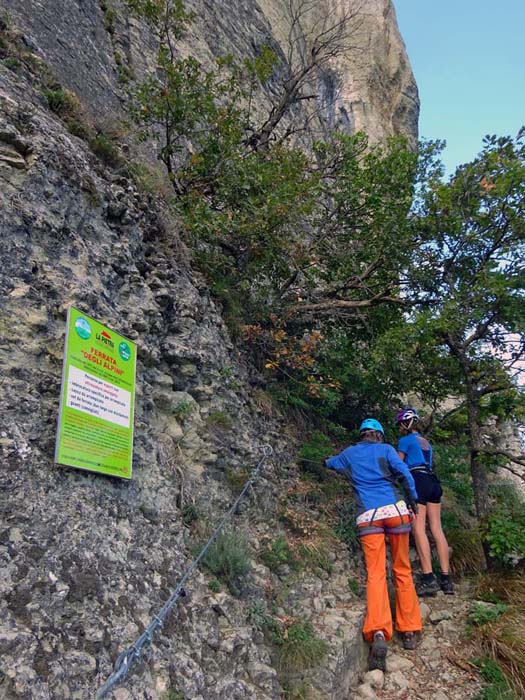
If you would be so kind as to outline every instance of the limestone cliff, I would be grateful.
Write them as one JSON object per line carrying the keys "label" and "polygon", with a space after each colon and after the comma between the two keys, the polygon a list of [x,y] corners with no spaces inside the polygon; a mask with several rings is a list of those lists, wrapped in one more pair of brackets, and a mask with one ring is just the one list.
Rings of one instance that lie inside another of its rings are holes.
{"label": "limestone cliff", "polygon": [[[294,484],[293,437],[284,433],[285,423],[253,384],[249,371],[242,363],[203,280],[191,270],[176,230],[153,199],[138,191],[132,181],[105,163],[49,109],[37,76],[48,70],[77,95],[93,119],[108,123],[122,114],[124,95],[119,77],[124,66],[139,74],[153,57],[154,42],[144,27],[120,10],[108,21],[107,4],[89,0],[6,0],[23,60],[0,61],[0,287],[1,455],[0,696],[9,700],[93,699],[119,653],[137,638],[191,560],[191,547],[217,519],[231,501],[236,484],[257,461],[261,445],[270,441],[275,450],[258,487],[235,520],[257,552],[263,538],[277,535],[283,527],[277,517],[281,497]],[[113,698],[277,700],[283,692],[270,646],[249,614],[270,590],[280,590],[281,616],[291,610],[313,623],[330,647],[327,659],[311,680],[314,698],[336,698],[347,692],[361,666],[358,622],[363,608],[346,584],[351,571],[343,545],[334,543],[329,560],[331,576],[324,569],[293,578],[255,562],[240,599],[208,589],[209,580],[200,572],[155,646],[155,653],[139,664],[139,671]],[[52,464],[66,313],[72,303],[139,342],[134,474],[130,484],[69,469]],[[349,129],[365,128],[376,138],[399,131],[415,139],[417,128],[417,94],[389,1],[369,3],[354,56],[335,66],[328,83],[339,86],[324,125],[346,120]],[[224,49],[249,53],[262,43],[284,42],[278,2],[210,2],[203,0],[186,45],[204,60]],[[0,51],[4,50],[7,32],[3,22]]]}
{"label": "limestone cliff", "polygon": [[[314,8],[301,17],[300,31],[303,40],[320,29],[320,18],[328,16],[335,21],[347,14],[351,19],[348,46],[343,55],[335,58],[314,87],[323,124],[328,129],[337,125],[351,132],[364,129],[374,141],[395,134],[405,134],[413,144],[417,140],[419,107],[418,92],[403,42],[398,29],[393,3],[389,0],[331,0],[286,2],[282,0],[222,0],[218,2],[207,0],[192,0],[186,4],[195,12],[196,18],[179,50],[183,53],[190,53],[205,63],[226,52],[245,57],[253,55],[261,45],[267,44],[279,51],[284,59],[289,54],[290,7]],[[111,3],[99,0],[56,0],[36,5],[30,0],[5,0],[6,7],[26,33],[28,42],[53,70],[64,85],[79,95],[98,120],[117,116],[123,104],[122,71],[139,76],[154,60],[155,41],[150,32],[124,8],[121,0]]]}

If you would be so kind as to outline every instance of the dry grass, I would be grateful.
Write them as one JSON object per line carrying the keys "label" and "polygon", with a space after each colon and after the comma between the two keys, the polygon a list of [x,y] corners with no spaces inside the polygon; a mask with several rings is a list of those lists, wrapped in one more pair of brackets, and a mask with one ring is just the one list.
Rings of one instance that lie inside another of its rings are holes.
{"label": "dry grass", "polygon": [[511,606],[497,621],[484,625],[479,630],[480,642],[484,650],[491,654],[505,673],[519,697],[525,697],[525,605]]}
{"label": "dry grass", "polygon": [[452,573],[456,575],[461,575],[467,572],[482,573],[485,561],[479,533],[477,530],[458,529],[454,529],[447,532],[447,540],[451,549],[451,560],[450,562]]}
{"label": "dry grass", "polygon": [[487,575],[483,575],[480,579],[476,587],[475,594],[478,598],[492,602],[502,602],[516,606],[525,606],[525,578],[517,576]]}
{"label": "dry grass", "polygon": [[519,697],[525,697],[525,579],[517,576],[507,577],[500,575],[482,576],[476,590],[477,596],[493,601],[498,600],[507,604],[508,608],[498,619],[477,628],[477,639],[483,650],[491,655],[506,674],[509,682]]}

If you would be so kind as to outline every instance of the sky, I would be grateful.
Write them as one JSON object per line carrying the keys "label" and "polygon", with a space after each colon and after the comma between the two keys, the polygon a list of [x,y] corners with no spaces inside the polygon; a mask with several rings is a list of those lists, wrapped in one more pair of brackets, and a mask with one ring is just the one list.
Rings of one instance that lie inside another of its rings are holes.
{"label": "sky", "polygon": [[419,89],[421,104],[419,137],[446,140],[448,145],[442,155],[447,174],[452,174],[457,166],[473,159],[481,149],[483,136],[487,134],[508,135],[515,136],[525,121],[525,0],[441,0],[434,2],[427,0],[394,0],[399,25]]}

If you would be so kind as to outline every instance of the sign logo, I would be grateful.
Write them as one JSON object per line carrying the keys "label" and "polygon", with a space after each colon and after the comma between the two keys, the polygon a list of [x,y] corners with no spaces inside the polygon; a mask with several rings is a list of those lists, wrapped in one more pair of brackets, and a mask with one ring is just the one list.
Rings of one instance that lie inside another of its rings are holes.
{"label": "sign logo", "polygon": [[129,346],[126,342],[121,342],[118,347],[118,351],[120,356],[123,360],[127,361],[130,359],[131,355],[131,350]]}
{"label": "sign logo", "polygon": [[82,339],[86,340],[90,338],[91,334],[91,327],[87,320],[83,317],[79,317],[75,323],[75,329],[77,333]]}
{"label": "sign logo", "polygon": [[96,334],[96,340],[100,342],[102,344],[108,346],[113,349],[114,347],[114,343],[111,338],[111,336],[107,331],[103,330],[102,331],[102,332]]}

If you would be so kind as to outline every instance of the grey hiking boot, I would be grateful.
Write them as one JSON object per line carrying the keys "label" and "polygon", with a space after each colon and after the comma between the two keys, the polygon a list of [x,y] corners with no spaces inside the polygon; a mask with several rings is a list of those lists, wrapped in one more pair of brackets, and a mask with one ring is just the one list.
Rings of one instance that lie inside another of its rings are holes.
{"label": "grey hiking boot", "polygon": [[423,597],[431,596],[435,596],[440,589],[438,582],[434,576],[432,579],[428,580],[421,578],[418,579],[415,584],[415,589],[418,596]]}
{"label": "grey hiking boot", "polygon": [[417,646],[420,640],[420,632],[403,632],[402,635],[403,644],[403,648],[407,650],[414,650]]}
{"label": "grey hiking boot", "polygon": [[387,644],[383,632],[376,632],[374,635],[374,639],[370,651],[368,666],[368,670],[370,671],[378,669],[384,672],[386,671]]}

